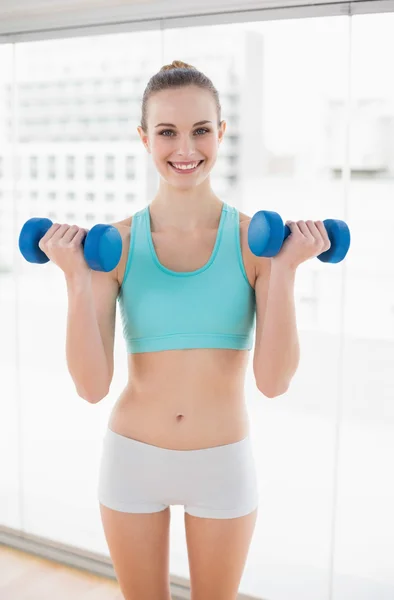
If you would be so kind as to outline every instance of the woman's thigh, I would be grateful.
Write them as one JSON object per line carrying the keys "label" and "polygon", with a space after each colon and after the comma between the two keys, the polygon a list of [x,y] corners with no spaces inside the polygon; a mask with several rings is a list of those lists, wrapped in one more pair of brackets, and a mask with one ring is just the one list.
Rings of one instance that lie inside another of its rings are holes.
{"label": "woman's thigh", "polygon": [[104,531],[117,579],[126,600],[170,600],[169,565],[169,546],[170,514],[169,503],[163,502],[162,494],[165,494],[163,468],[159,468],[163,461],[160,449],[123,437],[107,429],[104,442],[99,474],[98,497]]}
{"label": "woman's thigh", "polygon": [[170,520],[170,509],[149,513],[128,513],[116,511],[100,504],[100,509],[103,527],[111,558],[117,579],[125,600],[170,600],[169,555]]}
{"label": "woman's thigh", "polygon": [[247,558],[257,516],[257,508],[251,513],[241,517],[230,519],[211,519],[196,517],[185,513],[185,525],[190,574],[191,592],[191,600],[236,600],[239,586]]}
{"label": "woman's thigh", "polygon": [[249,437],[239,442],[211,449],[208,454],[202,453],[196,456],[192,473],[194,483],[191,487],[192,493],[185,507],[185,523],[192,595],[192,600],[235,600],[247,557],[256,522],[259,499],[256,470],[251,441]]}

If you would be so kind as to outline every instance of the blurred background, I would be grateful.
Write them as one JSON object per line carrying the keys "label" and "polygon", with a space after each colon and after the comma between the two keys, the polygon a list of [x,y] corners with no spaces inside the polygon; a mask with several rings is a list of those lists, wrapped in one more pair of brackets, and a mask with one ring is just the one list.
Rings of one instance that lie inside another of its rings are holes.
{"label": "blurred background", "polygon": [[[126,218],[150,203],[159,182],[156,171],[137,134],[142,95],[150,76],[175,59],[191,63],[209,76],[219,91],[227,131],[210,181],[220,198],[251,216],[260,209],[275,210],[285,219],[345,219],[351,228],[352,244],[345,262],[333,266],[313,259],[299,268],[296,281],[296,303],[302,362],[287,394],[268,400],[256,389],[250,363],[245,386],[260,487],[259,515],[241,585],[242,596],[270,600],[394,600],[394,269],[391,220],[394,216],[394,84],[391,72],[394,53],[394,2],[326,2],[314,8],[312,3],[283,1],[259,2],[267,9],[241,13],[241,0],[211,16],[202,2],[201,15],[173,14],[133,21],[132,2],[128,20],[106,23],[106,13],[97,8],[97,24],[89,29],[86,15],[95,16],[94,2],[87,2],[80,29],[76,17],[65,13],[61,25],[44,5],[29,19],[21,1],[14,6],[22,11],[1,21],[0,40],[0,542],[102,574],[113,573],[99,515],[96,490],[102,440],[112,406],[126,383],[126,350],[117,319],[114,380],[108,397],[95,406],[77,397],[64,360],[67,300],[63,273],[52,264],[30,265],[19,254],[18,236],[24,222],[33,215],[87,227]],[[187,595],[189,573],[183,525],[183,506],[171,510],[171,571],[175,599],[177,586]]]}

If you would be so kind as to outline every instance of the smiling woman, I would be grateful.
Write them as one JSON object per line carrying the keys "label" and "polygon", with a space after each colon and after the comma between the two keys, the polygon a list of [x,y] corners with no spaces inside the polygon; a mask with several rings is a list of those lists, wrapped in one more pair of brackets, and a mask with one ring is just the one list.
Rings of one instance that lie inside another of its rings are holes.
{"label": "smiling woman", "polygon": [[[226,128],[216,89],[205,75],[190,65],[174,60],[151,78],[143,96],[141,124],[138,133],[160,176],[159,190],[148,206],[120,224],[125,248],[117,275],[120,308],[129,357],[129,382],[113,409],[104,442],[99,485],[99,497],[103,526],[116,573],[126,599],[149,597],[168,600],[169,532],[169,505],[184,505],[192,594],[195,600],[229,600],[236,597],[256,521],[258,501],[257,482],[243,391],[243,385],[255,321],[255,259],[247,247],[246,234],[247,216],[218,198],[211,186],[210,178]],[[117,290],[106,292],[103,281],[96,290],[104,314],[109,311]]]}

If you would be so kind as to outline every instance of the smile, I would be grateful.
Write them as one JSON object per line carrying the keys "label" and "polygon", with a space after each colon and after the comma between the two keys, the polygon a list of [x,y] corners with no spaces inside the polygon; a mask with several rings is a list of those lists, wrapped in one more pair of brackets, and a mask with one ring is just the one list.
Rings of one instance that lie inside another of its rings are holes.
{"label": "smile", "polygon": [[175,171],[182,174],[195,172],[204,161],[200,160],[201,161],[197,161],[186,163],[175,163],[169,162],[170,165],[173,169]]}

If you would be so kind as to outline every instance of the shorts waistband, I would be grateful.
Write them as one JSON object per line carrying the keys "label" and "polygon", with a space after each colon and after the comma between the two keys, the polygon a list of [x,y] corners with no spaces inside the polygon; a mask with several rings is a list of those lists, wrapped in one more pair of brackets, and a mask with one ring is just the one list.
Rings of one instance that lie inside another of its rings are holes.
{"label": "shorts waistband", "polygon": [[173,449],[158,446],[119,434],[108,427],[106,431],[105,437],[131,447],[139,448],[148,452],[165,453],[172,456],[179,455],[189,455],[207,453],[214,453],[227,452],[235,451],[239,452],[243,447],[251,445],[250,433],[244,438],[238,441],[211,447],[185,450]]}

